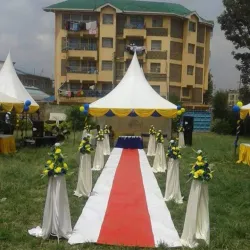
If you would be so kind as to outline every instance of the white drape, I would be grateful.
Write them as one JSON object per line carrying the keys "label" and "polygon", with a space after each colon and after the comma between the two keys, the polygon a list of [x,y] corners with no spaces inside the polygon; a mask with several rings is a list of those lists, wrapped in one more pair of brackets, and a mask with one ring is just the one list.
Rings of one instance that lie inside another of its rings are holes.
{"label": "white drape", "polygon": [[107,156],[105,155],[110,155],[110,146],[109,135],[108,134],[104,134],[104,155]]}
{"label": "white drape", "polygon": [[181,241],[183,245],[191,248],[198,246],[196,239],[203,239],[208,245],[210,240],[209,206],[208,185],[197,180],[193,180],[192,183],[190,192],[188,202],[183,232],[181,237]]}
{"label": "white drape", "polygon": [[75,196],[80,197],[84,196],[89,197],[91,193],[92,187],[92,180],[91,161],[91,155],[89,154],[82,154],[81,157],[79,169],[78,180],[77,187],[74,193]]}
{"label": "white drape", "polygon": [[179,174],[179,160],[177,159],[175,160],[171,158],[168,160],[167,177],[166,182],[165,197],[164,197],[166,201],[174,200],[176,203],[181,204],[183,203],[183,198],[181,195],[180,187]]}
{"label": "white drape", "polygon": [[184,148],[185,146],[184,133],[183,132],[179,132],[179,136],[178,145],[179,148]]}
{"label": "white drape", "polygon": [[88,135],[86,134],[88,134],[86,129],[84,129],[82,135],[82,139]]}
{"label": "white drape", "polygon": [[43,219],[42,228],[38,227],[28,231],[30,235],[37,237],[42,237],[46,239],[50,237],[50,235],[55,236],[59,238],[64,238],[69,239],[70,235],[71,237],[72,230],[70,212],[65,177],[63,176],[58,176],[56,177],[49,177],[49,181],[48,185],[46,201],[44,211]]}
{"label": "white drape", "polygon": [[148,146],[148,150],[147,155],[150,156],[155,156],[156,146],[156,139],[155,135],[150,135],[149,140]]}
{"label": "white drape", "polygon": [[161,172],[165,172],[166,170],[166,157],[165,153],[164,146],[162,143],[158,143],[157,145],[156,152],[153,164],[153,171],[154,173]]}
{"label": "white drape", "polygon": [[104,166],[104,151],[103,153],[104,147],[104,142],[102,141],[97,141],[97,145],[95,154],[93,166],[92,170],[98,171],[102,169]]}

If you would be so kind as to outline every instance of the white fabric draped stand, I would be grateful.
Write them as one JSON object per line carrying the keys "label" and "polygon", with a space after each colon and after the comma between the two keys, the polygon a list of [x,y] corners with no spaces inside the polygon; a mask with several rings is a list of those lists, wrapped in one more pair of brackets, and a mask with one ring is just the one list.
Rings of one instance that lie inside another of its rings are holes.
{"label": "white fabric draped stand", "polygon": [[166,157],[165,153],[164,146],[162,143],[158,143],[157,145],[156,152],[153,164],[153,172],[156,173],[161,172],[165,172],[166,170]]}
{"label": "white fabric draped stand", "polygon": [[168,160],[167,177],[166,182],[165,197],[164,197],[166,202],[167,201],[174,200],[176,203],[181,204],[183,203],[183,198],[181,195],[180,185],[179,176],[179,160],[177,159],[175,160],[171,158]]}
{"label": "white fabric draped stand", "polygon": [[84,129],[82,135],[82,140],[85,136],[86,138],[88,134],[86,129]]}
{"label": "white fabric draped stand", "polygon": [[185,148],[185,147],[184,133],[183,132],[179,132],[179,136],[178,145],[179,148]]}
{"label": "white fabric draped stand", "polygon": [[156,146],[156,136],[154,135],[150,135],[149,140],[148,146],[148,150],[147,155],[150,156],[155,156]]}
{"label": "white fabric draped stand", "polygon": [[208,187],[207,183],[203,183],[197,180],[193,180],[192,183],[190,192],[188,202],[185,220],[184,226],[181,238],[182,245],[188,247],[193,248],[198,246],[196,239],[203,239],[208,245],[210,241],[210,234],[209,211],[209,202]]}
{"label": "white fabric draped stand", "polygon": [[91,161],[91,155],[89,154],[83,154],[81,156],[79,168],[78,180],[77,187],[74,193],[75,196],[80,197],[84,196],[89,197],[91,193],[92,189],[92,180]]}
{"label": "white fabric draped stand", "polygon": [[102,169],[103,169],[104,165],[104,142],[102,141],[97,141],[97,145],[95,154],[93,166],[92,170],[98,171]]}
{"label": "white fabric draped stand", "polygon": [[55,236],[59,239],[60,238],[64,238],[68,239],[71,236],[72,230],[70,212],[69,206],[68,197],[66,186],[65,176],[59,176],[55,177],[49,177],[49,181],[48,185],[46,201],[44,211],[43,219],[42,228],[38,227],[28,231],[30,235],[37,237],[41,237],[45,239],[49,238],[51,236]]}
{"label": "white fabric draped stand", "polygon": [[110,155],[110,150],[111,152],[110,147],[109,135],[108,134],[104,134],[104,152],[103,152],[105,156],[108,155]]}

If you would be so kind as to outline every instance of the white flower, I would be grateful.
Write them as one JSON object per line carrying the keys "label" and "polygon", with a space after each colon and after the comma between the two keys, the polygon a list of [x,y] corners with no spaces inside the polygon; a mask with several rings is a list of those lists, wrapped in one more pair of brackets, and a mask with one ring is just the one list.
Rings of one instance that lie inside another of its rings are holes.
{"label": "white flower", "polygon": [[55,147],[60,147],[62,145],[59,143],[55,143]]}
{"label": "white flower", "polygon": [[198,154],[202,154],[202,150],[198,150],[197,153]]}
{"label": "white flower", "polygon": [[170,143],[174,143],[174,140],[171,140]]}

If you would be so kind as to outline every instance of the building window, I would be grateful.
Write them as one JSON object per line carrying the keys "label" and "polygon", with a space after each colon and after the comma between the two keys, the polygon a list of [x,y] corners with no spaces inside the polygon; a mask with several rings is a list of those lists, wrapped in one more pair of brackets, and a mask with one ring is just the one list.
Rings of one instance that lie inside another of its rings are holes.
{"label": "building window", "polygon": [[160,94],[160,86],[158,85],[151,85],[152,88],[159,94]]}
{"label": "building window", "polygon": [[187,75],[193,75],[194,67],[195,66],[188,65],[187,68]]}
{"label": "building window", "polygon": [[188,88],[182,88],[182,96],[185,97],[189,97],[190,95],[190,89]]}
{"label": "building window", "polygon": [[111,14],[103,14],[103,24],[113,24],[113,15]]}
{"label": "building window", "polygon": [[102,61],[102,71],[112,71],[112,61]]}
{"label": "building window", "polygon": [[180,83],[182,79],[182,65],[176,64],[170,64],[170,82],[178,82]]}
{"label": "building window", "polygon": [[196,67],[195,72],[195,84],[197,84],[202,85],[203,83],[203,68]]}
{"label": "building window", "polygon": [[133,28],[141,29],[144,28],[144,17],[142,16],[130,16],[130,24],[132,27]]}
{"label": "building window", "polygon": [[188,53],[190,54],[194,54],[195,49],[195,45],[194,44],[190,44],[189,42],[188,47]]}
{"label": "building window", "polygon": [[102,38],[102,47],[105,48],[113,48],[113,38]]}
{"label": "building window", "polygon": [[154,16],[156,17],[152,17],[152,27],[157,27],[155,28],[159,27],[163,27],[163,18],[162,17]]}
{"label": "building window", "polygon": [[196,32],[196,23],[191,21],[189,21],[189,31],[194,32]]}
{"label": "building window", "polygon": [[178,42],[175,42],[171,41],[170,44],[170,59],[175,60],[180,60],[181,62],[182,58],[183,48],[183,44]]}
{"label": "building window", "polygon": [[162,43],[161,41],[152,41],[151,44],[151,50],[154,51],[161,51],[161,47]]}
{"label": "building window", "polygon": [[171,18],[171,37],[176,38],[178,38],[182,39],[183,37],[183,24],[184,24],[183,20],[174,18]]}
{"label": "building window", "polygon": [[204,62],[204,48],[202,47],[197,46],[196,51],[196,63],[199,64],[203,64]]}
{"label": "building window", "polygon": [[160,73],[161,69],[161,64],[159,63],[151,63],[150,66],[150,72],[155,73]]}

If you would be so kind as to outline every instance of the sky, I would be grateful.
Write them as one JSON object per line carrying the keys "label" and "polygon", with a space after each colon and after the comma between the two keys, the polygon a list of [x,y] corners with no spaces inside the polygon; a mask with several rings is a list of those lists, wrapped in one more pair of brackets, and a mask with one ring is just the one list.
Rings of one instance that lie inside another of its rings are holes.
{"label": "sky", "polygon": [[[43,12],[43,8],[55,3],[60,2],[60,0],[9,0],[1,5],[0,14],[0,60],[5,60],[9,51],[11,51],[12,58],[16,63],[17,68],[27,72],[49,77],[53,77],[54,73],[54,13]],[[206,19],[213,20],[215,24],[213,35],[211,42],[211,52],[210,65],[211,71],[214,77],[214,82],[217,89],[224,89],[237,88],[240,77],[239,71],[235,67],[236,63],[231,54],[233,47],[232,43],[226,40],[217,22],[217,18],[223,11],[223,7],[222,0],[168,0],[167,2],[179,3],[191,10],[196,10],[200,16]]]}

